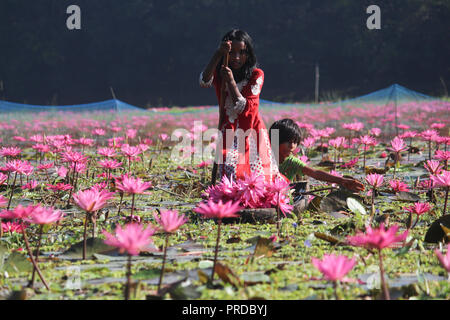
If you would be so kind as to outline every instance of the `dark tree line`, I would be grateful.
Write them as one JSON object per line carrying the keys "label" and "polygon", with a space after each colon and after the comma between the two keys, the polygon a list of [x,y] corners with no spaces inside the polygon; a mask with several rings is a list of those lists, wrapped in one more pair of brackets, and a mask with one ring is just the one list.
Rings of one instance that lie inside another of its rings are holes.
{"label": "dark tree line", "polygon": [[[279,101],[311,101],[314,97],[314,66],[319,63],[321,99],[357,96],[397,83],[427,94],[441,96],[445,94],[445,87],[450,85],[449,41],[450,21],[450,0],[323,0],[319,1],[309,0],[174,0],[170,1],[154,0],[41,0],[37,1],[1,0],[0,8],[0,98],[11,101],[39,104],[76,104],[111,99],[111,88],[119,99],[138,106],[203,105],[217,103],[213,91],[199,88],[198,77],[224,34],[234,26],[247,30],[254,40],[258,59],[266,77],[261,98]],[[66,26],[66,7],[76,3],[81,9],[81,30],[68,30]],[[381,30],[368,30],[366,26],[366,7],[376,3],[381,9]]]}

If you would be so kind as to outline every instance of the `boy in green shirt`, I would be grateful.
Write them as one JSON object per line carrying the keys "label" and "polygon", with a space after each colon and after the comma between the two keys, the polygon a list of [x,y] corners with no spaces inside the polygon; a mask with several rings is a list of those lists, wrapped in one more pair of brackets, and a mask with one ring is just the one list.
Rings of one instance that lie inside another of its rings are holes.
{"label": "boy in green shirt", "polygon": [[[282,119],[273,123],[269,130],[269,138],[272,139],[272,130],[278,129],[279,141],[279,148],[278,157],[280,173],[286,177],[291,183],[296,175],[305,175],[320,181],[337,184],[352,191],[356,192],[364,190],[364,186],[360,181],[353,179],[335,176],[321,170],[317,170],[307,166],[306,164],[296,157],[291,154],[296,149],[303,137],[302,131],[294,121],[290,119]],[[305,186],[300,190],[295,190],[301,192],[307,189]],[[300,199],[296,199],[297,203]],[[275,143],[271,141],[272,144]]]}

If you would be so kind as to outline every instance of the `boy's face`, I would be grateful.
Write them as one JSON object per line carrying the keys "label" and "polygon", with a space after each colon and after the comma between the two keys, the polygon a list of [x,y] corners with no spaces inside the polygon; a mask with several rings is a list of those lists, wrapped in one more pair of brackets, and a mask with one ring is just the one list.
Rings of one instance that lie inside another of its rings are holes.
{"label": "boy's face", "polygon": [[294,142],[285,142],[279,145],[279,160],[281,164],[284,160],[286,158],[297,148],[298,144]]}

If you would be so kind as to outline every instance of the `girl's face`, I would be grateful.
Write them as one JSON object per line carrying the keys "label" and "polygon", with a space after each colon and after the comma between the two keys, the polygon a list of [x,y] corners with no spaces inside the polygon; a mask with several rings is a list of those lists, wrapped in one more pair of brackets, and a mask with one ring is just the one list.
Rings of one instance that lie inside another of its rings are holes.
{"label": "girl's face", "polygon": [[279,155],[280,155],[279,159],[280,163],[282,163],[286,157],[287,158],[297,147],[297,143],[293,142],[285,142],[279,145]]}
{"label": "girl's face", "polygon": [[229,67],[233,70],[238,70],[243,66],[245,65],[247,58],[246,44],[242,41],[233,40],[231,45],[231,49],[229,57]]}

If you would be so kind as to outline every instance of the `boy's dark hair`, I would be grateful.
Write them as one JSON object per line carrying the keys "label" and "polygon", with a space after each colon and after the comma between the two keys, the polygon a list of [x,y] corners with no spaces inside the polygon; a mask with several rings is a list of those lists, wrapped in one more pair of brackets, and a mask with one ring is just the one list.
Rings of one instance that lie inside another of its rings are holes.
{"label": "boy's dark hair", "polygon": [[[240,82],[244,79],[250,80],[253,71],[257,66],[257,60],[256,56],[254,52],[253,43],[252,39],[247,32],[237,29],[233,29],[223,36],[222,41],[240,41],[244,42],[246,48],[247,58],[246,62],[240,70],[236,74],[233,70],[233,74],[236,82]],[[217,73],[219,76],[221,67],[223,63],[223,56],[216,68]]]}
{"label": "boy's dark hair", "polygon": [[299,144],[303,138],[304,134],[303,130],[291,119],[286,118],[286,119],[279,120],[273,123],[269,130],[269,139],[271,139],[272,129],[279,129],[279,144],[287,142],[291,142]]}

